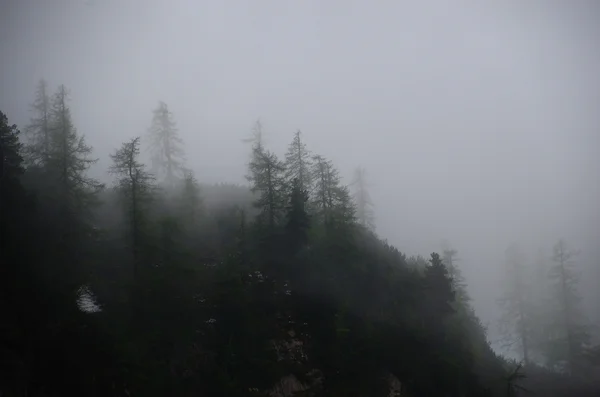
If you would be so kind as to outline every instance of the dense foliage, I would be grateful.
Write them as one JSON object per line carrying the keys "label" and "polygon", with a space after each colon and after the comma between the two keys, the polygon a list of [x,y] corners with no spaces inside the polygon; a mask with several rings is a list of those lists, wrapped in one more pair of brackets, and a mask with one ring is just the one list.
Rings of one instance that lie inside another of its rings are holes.
{"label": "dense foliage", "polygon": [[330,160],[310,153],[296,132],[284,161],[265,148],[258,132],[253,142],[247,178],[252,186],[201,185],[184,165],[183,153],[172,116],[163,102],[155,111],[150,130],[151,147],[159,179],[147,169],[140,154],[141,137],[128,140],[111,156],[113,184],[105,187],[87,176],[91,151],[71,121],[65,87],[50,99],[44,82],[37,93],[35,112],[25,140],[1,113],[0,136],[2,144],[0,294],[0,361],[0,395],[7,396],[242,396],[292,395],[331,396],[387,396],[391,391],[403,396],[513,396],[524,388],[555,385],[556,396],[563,396],[558,384],[592,393],[593,385],[531,365],[532,375],[523,380],[520,367],[497,356],[487,343],[485,331],[472,310],[464,281],[452,260],[456,252],[432,253],[430,259],[409,258],[374,234],[363,170],[357,173],[355,201]]}

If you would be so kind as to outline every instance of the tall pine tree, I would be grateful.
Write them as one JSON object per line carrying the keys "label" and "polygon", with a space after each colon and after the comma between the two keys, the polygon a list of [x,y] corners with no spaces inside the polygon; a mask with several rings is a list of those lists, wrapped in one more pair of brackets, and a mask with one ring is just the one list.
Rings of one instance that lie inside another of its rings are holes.
{"label": "tall pine tree", "polygon": [[339,173],[330,160],[325,159],[323,156],[317,155],[313,157],[314,162],[311,171],[315,182],[312,205],[317,219],[321,222],[329,226],[351,223],[355,221],[355,207],[347,186],[342,185]]}
{"label": "tall pine tree", "polygon": [[28,140],[26,148],[27,159],[30,164],[41,165],[47,165],[50,154],[51,136],[51,101],[47,82],[44,79],[40,80],[36,89],[34,101],[32,107],[33,116],[25,130]]}
{"label": "tall pine tree", "polygon": [[52,103],[50,125],[51,136],[48,164],[50,174],[58,179],[58,191],[62,206],[70,215],[86,213],[86,205],[90,205],[103,185],[96,180],[87,176],[87,172],[91,166],[99,160],[95,158],[90,158],[92,147],[86,144],[84,135],[79,135],[73,123],[70,110],[68,106],[69,94],[65,86],[61,85],[53,98]]}
{"label": "tall pine tree", "polygon": [[286,176],[286,180],[291,189],[293,183],[297,183],[300,191],[305,191],[310,192],[312,189],[312,173],[310,172],[312,164],[310,151],[306,147],[301,138],[301,132],[299,129],[295,134],[293,140],[289,146],[285,156]]}
{"label": "tall pine tree", "polygon": [[581,299],[577,290],[578,279],[576,273],[574,259],[577,253],[569,248],[566,242],[561,239],[553,246],[552,265],[549,271],[549,276],[553,291],[553,306],[555,310],[552,317],[555,321],[555,337],[551,344],[555,353],[552,361],[566,361],[569,370],[573,375],[581,364],[584,352],[589,342],[589,335],[580,305]]}
{"label": "tall pine tree", "polygon": [[[525,270],[525,257],[519,246],[512,244],[506,251],[506,269],[507,281],[505,294],[500,301],[504,311],[501,321],[502,330],[510,346],[520,354],[525,364],[528,364],[530,360],[531,336],[532,332],[532,306],[530,296],[528,293],[527,276]],[[518,345],[518,348],[514,349],[515,341]]]}
{"label": "tall pine tree", "polygon": [[284,163],[280,161],[274,153],[264,150],[260,145],[255,145],[253,152],[253,158],[249,165],[249,172],[248,179],[252,184],[252,191],[258,194],[258,197],[254,204],[260,211],[259,219],[262,224],[267,226],[270,233],[274,233],[276,226],[280,220],[285,206],[285,193],[284,176],[285,168]]}
{"label": "tall pine tree", "polygon": [[161,101],[158,106],[153,112],[153,117],[151,125],[149,129],[149,148],[151,152],[153,171],[161,181],[172,187],[178,178],[183,177],[184,167],[184,156],[183,141],[179,136],[175,120],[166,103]]}
{"label": "tall pine tree", "polygon": [[456,295],[456,301],[462,304],[466,305],[470,302],[470,298],[467,289],[466,281],[460,269],[457,264],[457,258],[458,250],[451,248],[445,248],[442,252],[442,260],[447,269],[449,276],[452,281],[453,289]]}
{"label": "tall pine tree", "polygon": [[65,86],[61,84],[52,99],[49,124],[50,134],[49,151],[47,157],[47,165],[43,170],[45,189],[42,199],[46,215],[53,220],[55,229],[49,239],[55,241],[52,250],[56,256],[58,265],[63,267],[63,274],[56,273],[55,282],[65,284],[65,289],[77,293],[88,270],[85,263],[92,259],[89,253],[89,237],[93,230],[93,211],[98,203],[98,194],[104,186],[99,181],[88,176],[88,170],[98,160],[91,157],[92,147],[86,144],[84,136],[79,134],[72,121],[70,109],[68,105],[69,93]]}
{"label": "tall pine tree", "polygon": [[139,267],[144,240],[144,229],[146,226],[146,214],[148,201],[152,199],[153,192],[155,188],[154,183],[155,179],[153,175],[146,171],[145,166],[139,161],[140,147],[140,138],[136,137],[127,142],[123,143],[121,148],[116,151],[111,157],[113,162],[109,172],[117,177],[117,187],[124,201],[128,223],[128,227],[130,234],[130,242],[133,264],[133,277],[137,278],[139,271]]}
{"label": "tall pine tree", "polygon": [[356,216],[359,223],[364,227],[370,230],[375,230],[375,223],[373,207],[373,203],[368,190],[368,184],[366,176],[366,170],[359,166],[355,171],[354,178],[351,184],[354,188],[354,192],[353,196],[356,207]]}

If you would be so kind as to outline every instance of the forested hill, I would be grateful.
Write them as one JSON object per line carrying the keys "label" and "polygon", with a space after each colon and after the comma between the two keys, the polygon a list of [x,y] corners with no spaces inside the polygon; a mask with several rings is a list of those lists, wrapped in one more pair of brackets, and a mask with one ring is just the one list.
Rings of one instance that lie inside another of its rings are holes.
{"label": "forested hill", "polygon": [[[71,121],[67,91],[62,85],[52,96],[43,81],[38,88],[31,124],[23,127],[23,134],[1,113],[0,136],[2,142],[0,304],[2,320],[0,330],[0,395],[5,396],[355,396],[483,396],[516,396],[525,388],[546,396],[594,396],[592,360],[580,361],[570,376],[531,365],[524,367],[497,356],[487,343],[486,332],[471,309],[466,287],[453,261],[455,250],[431,254],[430,258],[409,258],[374,234],[371,203],[358,171],[352,189],[342,183],[334,163],[308,150],[299,132],[293,135],[289,150],[280,158],[263,145],[259,122],[249,152],[248,182],[252,189],[228,185],[202,186],[185,165],[184,146],[166,103],[157,105],[146,136],[127,138],[111,156],[112,166],[107,171],[113,182],[105,186],[87,175],[95,155]],[[92,296],[99,309],[89,313],[80,307],[81,295]],[[147,165],[140,155],[144,146],[153,154]]]}

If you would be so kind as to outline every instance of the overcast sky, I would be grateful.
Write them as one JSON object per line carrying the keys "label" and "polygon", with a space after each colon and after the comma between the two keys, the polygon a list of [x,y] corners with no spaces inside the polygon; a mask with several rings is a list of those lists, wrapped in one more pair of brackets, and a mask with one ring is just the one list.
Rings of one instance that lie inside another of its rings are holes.
{"label": "overcast sky", "polygon": [[365,166],[371,181],[379,234],[409,254],[425,254],[438,249],[444,239],[459,250],[479,315],[486,321],[493,320],[504,248],[512,241],[521,241],[534,252],[539,246],[548,250],[561,235],[579,249],[588,307],[600,300],[600,245],[600,28],[596,27],[600,14],[590,1],[508,1],[486,2],[465,1],[267,0],[0,0],[0,107],[15,124],[25,125],[36,82],[43,77],[54,87],[63,82],[71,91],[74,122],[102,158],[93,173],[101,176],[108,165],[108,155],[128,138],[146,133],[153,109],[161,99],[171,107],[186,145],[189,163],[203,182],[242,182],[249,148],[242,142],[259,116],[264,123],[266,144],[281,155],[296,129],[301,129],[310,148],[332,159],[344,175],[350,176],[355,166]]}

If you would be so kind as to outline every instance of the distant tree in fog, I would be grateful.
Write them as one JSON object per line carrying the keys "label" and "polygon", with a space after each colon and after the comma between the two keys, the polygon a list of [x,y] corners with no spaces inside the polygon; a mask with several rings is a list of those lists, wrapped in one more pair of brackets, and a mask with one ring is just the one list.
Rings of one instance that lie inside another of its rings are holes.
{"label": "distant tree in fog", "polygon": [[502,330],[510,346],[518,345],[515,350],[519,352],[526,365],[530,362],[531,337],[533,324],[532,323],[532,317],[533,309],[531,300],[528,292],[527,277],[524,254],[519,246],[513,244],[505,251],[506,261],[506,265],[505,269],[507,278],[504,296],[500,299],[500,303],[504,311],[501,321]]}
{"label": "distant tree in fog", "polygon": [[149,129],[149,148],[151,153],[152,165],[156,176],[172,188],[177,178],[182,178],[184,170],[184,155],[183,142],[179,135],[173,115],[168,108],[167,104],[161,101],[158,106],[153,112],[153,117],[151,125]]}
{"label": "distant tree in fog", "polygon": [[339,173],[331,161],[320,155],[313,156],[313,163],[311,173],[314,180],[314,190],[312,196],[311,208],[315,213],[316,219],[325,224],[332,225],[335,223],[350,223],[354,221],[356,212],[354,204],[347,186],[342,185]]}
{"label": "distant tree in fog", "polygon": [[259,118],[254,124],[252,131],[252,136],[243,140],[244,143],[251,143],[252,145],[253,151],[256,150],[262,151],[263,149],[264,138],[263,135],[263,126]]}
{"label": "distant tree in fog", "polygon": [[467,283],[457,263],[457,258],[458,250],[451,248],[445,248],[442,252],[442,263],[446,266],[449,276],[452,281],[453,289],[456,295],[456,301],[464,305],[468,304],[471,301],[467,289]]}
{"label": "distant tree in fog", "polygon": [[311,192],[312,186],[313,179],[310,170],[312,164],[310,151],[306,147],[305,143],[301,140],[301,133],[299,129],[294,135],[294,137],[285,156],[286,176],[286,181],[289,187],[293,186],[293,181],[298,184],[297,188],[301,191]]}
{"label": "distant tree in fog", "polygon": [[553,338],[548,341],[548,354],[552,362],[563,361],[567,362],[569,371],[573,373],[577,370],[589,341],[589,335],[586,322],[580,307],[581,299],[578,292],[578,278],[576,273],[574,259],[578,252],[569,248],[568,244],[562,238],[553,246],[552,263],[548,275],[552,290],[551,303],[553,324],[552,331]]}
{"label": "distant tree in fog", "polygon": [[366,170],[359,166],[355,171],[354,178],[351,185],[354,189],[353,197],[356,208],[356,216],[359,222],[362,226],[371,230],[375,230],[375,220],[372,200],[368,191],[368,184],[366,176]]}
{"label": "distant tree in fog", "polygon": [[50,133],[51,113],[51,102],[48,90],[48,84],[43,78],[37,85],[34,100],[31,107],[33,115],[29,124],[25,129],[27,141],[26,150],[26,158],[29,163],[39,165],[47,165],[50,152],[51,137]]}

